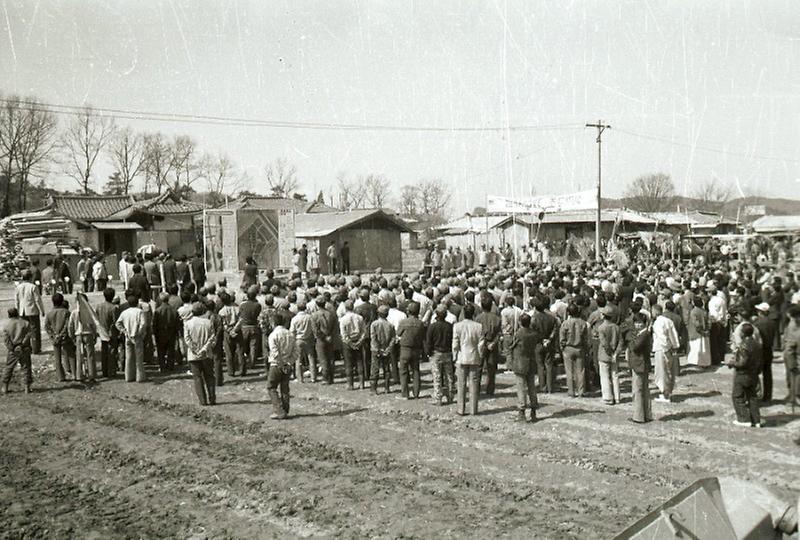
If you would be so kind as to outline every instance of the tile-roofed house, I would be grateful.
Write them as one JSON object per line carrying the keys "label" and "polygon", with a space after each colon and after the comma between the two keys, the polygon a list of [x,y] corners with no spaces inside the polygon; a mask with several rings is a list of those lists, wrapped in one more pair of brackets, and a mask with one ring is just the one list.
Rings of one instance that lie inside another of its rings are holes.
{"label": "tile-roofed house", "polygon": [[51,202],[45,208],[70,219],[85,222],[103,219],[136,203],[131,195],[108,196],[83,195],[59,195],[51,197]]}

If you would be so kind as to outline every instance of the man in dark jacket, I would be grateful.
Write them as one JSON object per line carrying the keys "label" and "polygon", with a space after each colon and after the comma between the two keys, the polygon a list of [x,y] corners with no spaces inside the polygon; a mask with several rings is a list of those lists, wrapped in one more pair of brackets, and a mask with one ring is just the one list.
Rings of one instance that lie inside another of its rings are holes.
{"label": "man in dark jacket", "polygon": [[632,328],[628,338],[627,360],[632,373],[632,388],[634,411],[631,421],[637,423],[644,423],[652,420],[651,403],[649,391],[649,382],[648,375],[651,369],[650,357],[652,346],[652,339],[650,330],[647,326],[647,316],[640,312],[635,312],[632,317]]}
{"label": "man in dark jacket", "polygon": [[735,425],[750,427],[762,427],[756,390],[758,381],[758,375],[760,371],[762,354],[759,345],[753,337],[755,330],[751,323],[744,323],[741,329],[742,340],[729,365],[736,370],[733,381],[732,399],[736,415]]}
{"label": "man in dark jacket", "polygon": [[771,306],[765,302],[755,305],[757,316],[753,322],[753,325],[760,334],[762,346],[761,350],[762,354],[762,364],[761,368],[762,382],[762,402],[769,403],[772,399],[773,380],[772,375],[773,348],[772,346],[775,342],[775,336],[778,331],[778,322],[769,316]]}
{"label": "man in dark jacket", "polygon": [[518,421],[526,421],[525,410],[527,405],[531,408],[530,422],[536,421],[536,411],[538,404],[536,392],[535,377],[536,373],[535,354],[536,347],[541,341],[541,337],[531,327],[531,318],[527,313],[523,313],[519,319],[520,327],[511,338],[510,351],[510,367],[515,374],[518,403]]}
{"label": "man in dark jacket", "polygon": [[453,327],[451,323],[445,320],[448,312],[444,305],[438,305],[435,311],[435,321],[430,324],[427,331],[425,345],[425,352],[430,358],[433,383],[432,403],[438,406],[442,405],[442,395],[446,396],[448,405],[453,401],[453,393],[451,389],[454,385],[453,378],[454,374],[452,356]]}
{"label": "man in dark jacket", "polygon": [[163,264],[164,281],[165,289],[169,292],[171,286],[177,284],[177,267],[176,262],[170,254],[166,254]]}
{"label": "man in dark jacket", "polygon": [[148,282],[142,271],[142,266],[138,264],[134,264],[133,269],[133,275],[129,281],[129,290],[133,291],[138,297],[140,299],[145,302],[149,302],[151,298],[150,293],[150,287]]}
{"label": "man in dark jacket", "polygon": [[337,330],[338,321],[334,313],[330,311],[326,308],[326,302],[324,296],[319,296],[316,300],[317,309],[311,314],[311,326],[316,342],[315,346],[316,348],[317,360],[321,367],[323,380],[323,384],[333,384],[334,378],[334,334]]}
{"label": "man in dark jacket", "polygon": [[400,348],[399,361],[399,374],[401,389],[401,398],[412,399],[409,393],[409,369],[413,380],[413,398],[418,398],[420,391],[420,362],[426,333],[424,324],[418,318],[420,306],[415,302],[410,302],[407,307],[407,317],[399,322],[397,333]]}
{"label": "man in dark jacket", "polygon": [[188,286],[191,281],[191,273],[189,265],[187,261],[186,255],[181,255],[179,259],[176,263],[176,274],[177,282],[180,288],[181,293],[187,285]]}
{"label": "man in dark jacket", "polygon": [[478,379],[480,387],[481,378],[486,375],[486,395],[493,395],[495,391],[495,384],[497,367],[500,355],[501,321],[500,317],[492,311],[493,303],[491,296],[487,293],[482,295],[481,300],[482,311],[474,320],[482,325],[482,335],[480,351],[481,359],[481,367]]}
{"label": "man in dark jacket", "polygon": [[30,393],[32,381],[31,352],[31,326],[27,321],[20,317],[17,308],[12,307],[8,311],[8,320],[4,321],[0,327],[0,335],[6,347],[7,354],[0,392],[4,394],[8,393],[9,385],[15,367],[18,362],[24,374],[25,393]]}
{"label": "man in dark jacket", "polygon": [[169,296],[166,292],[159,295],[159,303],[153,314],[153,331],[155,338],[159,368],[162,373],[170,371],[174,368],[175,358],[175,353],[174,342],[178,333],[180,322],[177,312],[169,302]]}
{"label": "man in dark jacket", "polygon": [[[377,306],[370,302],[370,293],[368,289],[364,288],[359,292],[360,303],[354,307],[354,312],[361,316],[364,320],[365,327],[368,334],[372,323],[377,319]],[[368,337],[364,342],[362,349],[364,357],[365,371],[365,380],[371,380],[370,374],[371,364],[371,341]]]}
{"label": "man in dark jacket", "polygon": [[201,254],[195,254],[191,262],[191,269],[193,277],[197,290],[198,290],[205,285],[206,279],[205,263]]}
{"label": "man in dark jacket", "polygon": [[532,329],[541,337],[541,341],[536,344],[535,355],[539,385],[540,389],[546,393],[553,392],[555,384],[554,352],[557,330],[557,322],[555,317],[545,312],[545,300],[539,296],[535,296],[530,302],[534,310],[531,325]]}

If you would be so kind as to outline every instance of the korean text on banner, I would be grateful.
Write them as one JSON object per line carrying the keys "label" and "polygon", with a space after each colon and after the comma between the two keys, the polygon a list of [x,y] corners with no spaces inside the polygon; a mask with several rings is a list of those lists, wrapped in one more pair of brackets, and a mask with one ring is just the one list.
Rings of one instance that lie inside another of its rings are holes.
{"label": "korean text on banner", "polygon": [[487,201],[487,211],[502,213],[537,213],[541,211],[550,212],[576,210],[597,209],[596,193],[593,189],[564,195],[554,195],[523,198],[512,198],[496,196],[488,196]]}

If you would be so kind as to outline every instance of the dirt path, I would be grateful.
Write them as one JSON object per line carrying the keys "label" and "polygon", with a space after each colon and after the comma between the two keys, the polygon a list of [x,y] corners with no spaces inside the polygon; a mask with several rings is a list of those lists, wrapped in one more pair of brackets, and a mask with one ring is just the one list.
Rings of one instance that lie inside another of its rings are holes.
{"label": "dirt path", "polygon": [[[762,430],[734,428],[730,422],[729,372],[687,372],[680,380],[677,404],[655,404],[656,422],[643,426],[627,423],[631,403],[607,408],[597,398],[569,399],[563,393],[542,397],[541,422],[533,425],[512,422],[514,395],[509,374],[501,375],[497,397],[481,400],[479,417],[456,417],[452,406],[435,408],[425,400],[408,401],[330,386],[292,383],[292,420],[271,422],[263,377],[230,380],[218,393],[219,406],[204,409],[196,405],[188,375],[179,375],[139,385],[107,380],[92,387],[57,384],[40,356],[34,395],[13,394],[0,401],[0,537],[193,538],[260,537],[536,537],[549,538],[610,537],[692,481],[706,476],[733,474],[767,484],[785,497],[797,497],[800,480],[800,419],[789,416],[782,404],[763,409],[771,427]],[[783,381],[782,367],[776,367],[776,381]]]}

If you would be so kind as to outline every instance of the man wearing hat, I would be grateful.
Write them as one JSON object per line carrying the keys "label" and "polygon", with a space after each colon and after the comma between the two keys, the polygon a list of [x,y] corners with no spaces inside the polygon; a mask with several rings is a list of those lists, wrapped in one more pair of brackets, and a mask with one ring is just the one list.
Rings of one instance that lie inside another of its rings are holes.
{"label": "man wearing hat", "polygon": [[775,337],[778,332],[778,324],[770,315],[770,305],[766,302],[762,302],[754,306],[757,314],[753,322],[753,325],[761,336],[762,346],[761,350],[762,356],[762,364],[761,368],[762,382],[762,401],[766,403],[770,402],[772,398],[772,390],[773,386],[772,373],[773,349],[772,345],[775,341]]}

